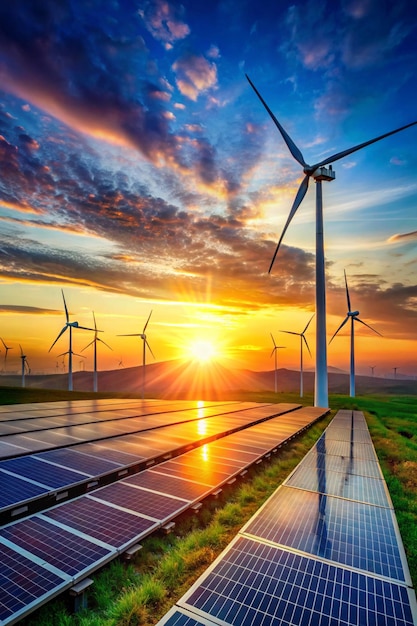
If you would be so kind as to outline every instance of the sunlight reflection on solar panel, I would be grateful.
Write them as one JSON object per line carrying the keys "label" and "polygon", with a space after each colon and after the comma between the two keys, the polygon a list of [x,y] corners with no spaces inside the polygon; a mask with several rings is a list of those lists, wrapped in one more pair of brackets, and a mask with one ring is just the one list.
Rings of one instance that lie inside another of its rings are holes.
{"label": "sunlight reflection on solar panel", "polygon": [[398,545],[392,510],[385,508],[327,496],[288,487],[281,487],[251,521],[244,527],[243,532],[305,552],[324,557],[330,560],[398,580],[406,581]]}

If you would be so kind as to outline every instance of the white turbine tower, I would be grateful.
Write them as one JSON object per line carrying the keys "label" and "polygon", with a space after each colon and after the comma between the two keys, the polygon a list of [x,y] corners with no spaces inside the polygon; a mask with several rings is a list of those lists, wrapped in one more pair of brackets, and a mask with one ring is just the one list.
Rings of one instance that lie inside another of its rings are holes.
{"label": "white turbine tower", "polygon": [[273,337],[272,333],[270,333],[273,343],[274,346],[270,356],[272,357],[274,354],[274,373],[275,373],[274,378],[275,386],[274,384],[275,392],[276,394],[277,392],[277,353],[279,349],[285,348],[285,346],[277,346]]}
{"label": "white turbine tower", "polygon": [[306,339],[305,334],[315,314],[313,314],[303,331],[301,333],[297,333],[292,331],[287,331],[283,330],[282,332],[289,334],[295,335],[300,337],[300,397],[303,398],[303,342],[304,342],[309,352],[310,356],[312,356]]}
{"label": "white turbine tower", "polygon": [[351,322],[350,353],[350,397],[355,397],[355,366],[354,343],[354,322],[359,322],[370,329],[377,334],[381,336],[383,335],[359,318],[359,311],[352,311],[346,275],[344,271],[347,302],[348,309],[346,317],[340,325],[332,337],[329,343],[330,344],[331,342],[341,329],[348,321],[350,318]]}
{"label": "white turbine tower", "polygon": [[127,334],[118,335],[118,336],[135,337],[140,337],[143,342],[142,369],[142,399],[144,399],[146,379],[146,347],[147,347],[155,360],[155,357],[149,344],[145,332],[152,314],[152,309],[151,311],[141,333]]}
{"label": "white turbine tower", "polygon": [[315,382],[315,406],[328,407],[328,399],[327,356],[326,333],[326,308],[325,275],[322,192],[322,181],[331,181],[335,179],[335,173],[330,164],[382,139],[417,124],[417,121],[411,123],[343,151],[327,157],[313,165],[308,165],[299,149],[276,118],[248,76],[246,74],[247,79],[272,119],[278,129],[294,159],[302,166],[305,176],[300,185],[271,262],[269,270],[270,273],[281,243],[289,225],[302,201],[307,191],[310,177],[316,181],[316,313],[317,317],[316,326],[316,359]]}
{"label": "white turbine tower", "polygon": [[84,355],[79,355],[73,352],[72,347],[72,329],[75,328],[91,331],[95,329],[80,326],[77,321],[71,322],[69,320],[69,315],[67,307],[63,290],[61,290],[63,299],[66,318],[66,322],[65,325],[60,332],[51,346],[48,352],[50,352],[53,347],[65,331],[69,329],[69,348],[67,352],[61,354],[60,356],[67,354],[69,358],[68,365],[68,390],[71,391],[73,390],[72,365],[72,358],[74,354],[83,358],[85,358]]}
{"label": "white turbine tower", "polygon": [[93,385],[93,391],[97,393],[98,387],[97,361],[97,341],[102,343],[112,351],[112,349],[108,344],[98,337],[98,332],[97,328],[95,315],[93,310],[94,328],[94,339],[86,346],[81,351],[81,352],[85,350],[92,345],[94,345],[94,362]]}
{"label": "white turbine tower", "polygon": [[29,364],[28,364],[26,355],[24,355],[23,350],[20,344],[19,344],[21,356],[20,357],[22,361],[21,369],[22,383],[22,387],[25,387],[25,375],[27,371],[28,375],[30,373],[30,369]]}

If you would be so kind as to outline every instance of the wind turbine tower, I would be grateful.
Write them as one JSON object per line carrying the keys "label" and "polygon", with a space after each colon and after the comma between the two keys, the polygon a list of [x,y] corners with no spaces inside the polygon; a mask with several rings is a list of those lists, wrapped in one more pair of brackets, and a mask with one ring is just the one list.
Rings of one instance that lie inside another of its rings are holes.
{"label": "wind turbine tower", "polygon": [[27,371],[28,375],[30,373],[30,369],[29,364],[28,364],[26,355],[24,355],[23,350],[20,344],[19,345],[20,349],[21,357],[20,357],[22,362],[21,366],[22,386],[23,387],[25,387],[25,375]]}
{"label": "wind turbine tower", "polygon": [[289,334],[295,335],[300,337],[300,397],[303,398],[303,341],[307,348],[310,356],[312,356],[306,339],[305,334],[315,314],[313,314],[303,331],[301,333],[297,333],[292,331],[280,331]]}
{"label": "wind turbine tower", "polygon": [[113,349],[105,342],[98,337],[98,332],[102,332],[97,330],[96,320],[95,315],[93,310],[94,328],[94,339],[86,346],[82,350],[82,351],[86,350],[89,346],[94,345],[94,362],[93,385],[93,391],[96,392],[98,391],[98,384],[97,361],[97,341],[102,343],[111,350]]}
{"label": "wind turbine tower", "polygon": [[[72,332],[73,328],[75,328],[92,331],[93,329],[81,326],[79,324],[77,321],[71,322],[69,320],[69,315],[64,294],[63,290],[61,290],[63,299],[66,319],[65,325],[60,332],[51,346],[48,352],[50,352],[53,347],[61,336],[69,329],[69,348],[67,352],[61,354],[60,356],[68,354],[68,390],[71,391],[73,390],[72,362],[73,360],[72,358],[76,353],[73,352],[72,345]],[[80,357],[85,358],[84,355],[75,355]]]}
{"label": "wind turbine tower", "polygon": [[142,399],[144,399],[145,390],[146,382],[146,349],[147,347],[155,360],[155,357],[149,344],[147,340],[146,333],[146,329],[152,314],[152,309],[143,328],[142,333],[127,334],[117,335],[121,336],[140,337],[143,342],[142,365]]}
{"label": "wind turbine tower", "polygon": [[279,349],[285,348],[285,346],[277,346],[273,336],[271,332],[270,334],[274,345],[273,349],[271,353],[271,358],[273,354],[274,356],[274,385],[275,393],[277,393],[277,353]]}
{"label": "wind turbine tower", "polygon": [[354,322],[358,322],[369,328],[378,335],[382,336],[381,334],[369,325],[359,318],[359,310],[352,311],[346,275],[344,271],[346,293],[348,310],[346,317],[340,325],[332,337],[329,343],[331,343],[334,338],[345,324],[350,320],[351,324],[350,349],[350,397],[355,397],[355,365],[354,342]]}
{"label": "wind turbine tower", "polygon": [[298,190],[288,217],[274,253],[269,269],[271,271],[281,243],[289,225],[306,194],[308,189],[309,179],[313,178],[316,183],[316,317],[316,357],[315,380],[315,397],[314,402],[315,406],[328,407],[328,385],[326,331],[326,305],[325,270],[323,219],[322,181],[332,182],[335,178],[335,173],[331,164],[365,147],[412,126],[417,124],[417,120],[408,124],[370,140],[327,157],[313,165],[307,164],[300,150],[282,126],[264,100],[248,76],[245,76],[275,124],[293,157],[301,166],[305,175]]}

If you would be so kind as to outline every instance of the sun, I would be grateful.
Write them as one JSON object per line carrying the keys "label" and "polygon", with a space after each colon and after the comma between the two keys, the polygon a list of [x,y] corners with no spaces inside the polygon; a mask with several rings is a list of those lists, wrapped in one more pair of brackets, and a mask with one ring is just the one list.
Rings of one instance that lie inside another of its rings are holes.
{"label": "sun", "polygon": [[199,339],[192,342],[188,349],[189,354],[191,358],[200,362],[201,363],[207,363],[213,360],[217,355],[217,351],[216,347],[212,341],[203,339]]}

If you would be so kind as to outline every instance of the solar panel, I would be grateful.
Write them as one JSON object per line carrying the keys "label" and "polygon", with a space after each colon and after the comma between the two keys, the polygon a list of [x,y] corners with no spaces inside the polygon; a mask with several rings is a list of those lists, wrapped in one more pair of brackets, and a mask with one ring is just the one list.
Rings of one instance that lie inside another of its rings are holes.
{"label": "solar panel", "polygon": [[184,500],[175,499],[168,496],[155,493],[131,486],[121,481],[120,483],[112,484],[94,492],[94,499],[101,500],[139,513],[152,519],[162,521],[177,514],[188,505]]}
{"label": "solar panel", "polygon": [[217,626],[217,623],[207,620],[206,617],[199,619],[194,615],[191,614],[187,611],[181,609],[175,608],[168,612],[166,616],[158,623],[161,626]]}
{"label": "solar panel", "polygon": [[[242,532],[279,544],[328,559],[339,563],[405,582],[406,578],[399,549],[393,513],[390,509],[286,487],[281,487],[244,528]],[[411,584],[408,574],[407,582]]]}
{"label": "solar panel", "polygon": [[415,626],[412,612],[415,608],[415,600],[406,586],[340,567],[270,545],[239,536],[178,603],[180,607],[199,612],[227,624],[239,626],[267,625],[272,626],[290,626],[296,624],[308,624],[332,626],[365,626]]}
{"label": "solar panel", "polygon": [[7,539],[15,545],[17,549],[22,548],[63,572],[71,576],[77,576],[90,567],[106,560],[111,554],[111,550],[56,526],[45,519],[39,514],[15,523],[0,529],[0,537]]}
{"label": "solar panel", "polygon": [[117,549],[139,539],[141,535],[148,534],[150,530],[158,524],[138,515],[124,511],[86,496],[64,504],[44,513],[43,517],[55,520],[85,534],[100,540],[112,546]]}
{"label": "solar panel", "polygon": [[[75,483],[86,479],[87,474],[77,472],[66,469],[53,464],[42,461],[39,457],[30,455],[1,462],[0,469],[9,471],[19,475],[24,478],[28,478],[41,483],[52,489]],[[3,488],[4,482],[2,478],[1,484]],[[4,480],[7,481],[6,475]],[[16,494],[20,499],[19,494]]]}
{"label": "solar panel", "polygon": [[135,485],[162,493],[167,493],[186,500],[193,501],[200,498],[208,492],[209,488],[206,486],[189,480],[185,480],[180,478],[166,475],[153,470],[146,470],[130,477],[123,482]]}
{"label": "solar panel", "polygon": [[114,470],[119,466],[115,463],[102,458],[97,458],[84,453],[79,452],[72,448],[68,449],[62,448],[61,449],[53,450],[39,454],[40,458],[80,471],[84,472],[90,476],[96,476]]}
{"label": "solar panel", "polygon": [[32,561],[7,545],[0,543],[1,558],[0,563],[0,622],[15,618],[34,605],[50,595],[53,591],[57,591],[67,584],[67,579],[52,572],[45,567]]}
{"label": "solar panel", "polygon": [[2,508],[10,506],[16,503],[16,498],[19,498],[19,501],[32,499],[46,494],[49,490],[48,488],[40,486],[22,478],[16,477],[0,470],[0,482],[1,486],[0,493],[0,507]]}

